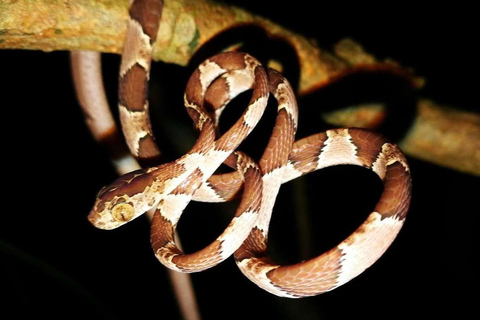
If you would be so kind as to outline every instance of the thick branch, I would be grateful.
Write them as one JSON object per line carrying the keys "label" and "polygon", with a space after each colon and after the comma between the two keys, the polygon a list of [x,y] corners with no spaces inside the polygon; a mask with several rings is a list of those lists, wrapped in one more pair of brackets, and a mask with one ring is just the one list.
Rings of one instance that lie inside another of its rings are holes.
{"label": "thick branch", "polygon": [[[300,71],[299,93],[303,93],[321,86],[353,66],[379,63],[371,56],[366,54],[351,42],[335,55],[319,49],[314,42],[277,25],[268,20],[238,8],[204,0],[170,0],[165,2],[164,11],[156,45],[154,49],[154,59],[182,65],[186,65],[194,53],[205,43],[220,33],[228,29],[249,24],[263,28],[270,37],[285,39],[294,49],[299,59]],[[21,49],[34,49],[46,51],[63,50],[88,50],[121,54],[124,42],[129,0],[79,0],[75,1],[63,0],[36,0],[14,1],[4,0],[0,5],[0,48]],[[385,63],[391,69],[400,69],[397,64]]]}
{"label": "thick branch", "polygon": [[419,99],[417,107],[417,117],[406,138],[400,143],[400,147],[411,156],[467,173],[480,176],[480,114],[461,111],[439,105],[428,99]]}

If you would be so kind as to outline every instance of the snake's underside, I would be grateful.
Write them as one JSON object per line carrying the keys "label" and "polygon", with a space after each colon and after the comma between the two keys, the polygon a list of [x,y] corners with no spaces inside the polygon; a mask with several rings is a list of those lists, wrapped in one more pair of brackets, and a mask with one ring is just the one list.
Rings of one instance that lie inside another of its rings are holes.
{"label": "snake's underside", "polygon": [[[122,176],[100,191],[88,219],[99,229],[114,229],[155,208],[151,229],[151,243],[156,256],[166,267],[183,272],[197,272],[213,267],[233,254],[240,270],[252,281],[265,290],[282,297],[301,297],[315,295],[334,289],[358,275],[375,262],[390,245],[403,225],[410,201],[411,187],[410,171],[406,160],[399,148],[377,133],[357,128],[346,128],[330,130],[295,141],[298,114],[295,96],[289,83],[280,73],[271,69],[267,70],[252,56],[237,51],[219,54],[203,62],[192,74],[185,90],[184,104],[200,135],[190,151],[175,161],[135,171]],[[330,250],[314,258],[293,265],[281,266],[274,263],[268,256],[267,242],[268,228],[275,200],[281,184],[319,169],[344,164],[360,166],[374,171],[384,183],[384,190],[376,206],[362,225],[346,239]],[[158,31],[163,1],[134,1],[130,11],[130,18],[120,72],[119,109],[124,134],[131,152],[139,161],[157,159],[160,153],[155,143],[148,114],[147,92],[152,48]],[[182,212],[191,200],[215,202],[228,201],[240,193],[241,201],[234,217],[223,233],[207,247],[194,253],[184,254],[175,244],[174,233]],[[258,163],[236,149],[256,126],[268,104],[270,93],[278,100],[277,116],[270,140]],[[222,112],[231,100],[249,89],[253,95],[243,114],[229,130],[219,136],[216,129]],[[230,173],[214,175],[215,171],[223,162],[235,170]]]}

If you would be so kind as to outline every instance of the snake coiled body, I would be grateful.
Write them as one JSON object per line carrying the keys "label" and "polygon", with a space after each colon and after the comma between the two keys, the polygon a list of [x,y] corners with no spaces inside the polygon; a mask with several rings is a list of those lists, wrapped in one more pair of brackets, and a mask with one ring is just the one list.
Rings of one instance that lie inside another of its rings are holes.
{"label": "snake coiled body", "polygon": [[[157,259],[169,268],[183,272],[197,272],[215,266],[233,254],[239,268],[246,277],[268,292],[285,297],[301,297],[315,295],[334,289],[352,279],[374,263],[390,245],[403,225],[410,202],[411,188],[410,172],[406,159],[398,147],[379,134],[359,128],[333,129],[295,141],[298,113],[295,96],[289,82],[275,70],[266,70],[259,61],[247,54],[238,52],[220,53],[206,60],[192,74],[185,90],[184,104],[199,133],[198,139],[189,152],[175,161],[135,171],[122,176],[99,192],[89,219],[97,228],[110,229],[118,227],[152,209],[156,209],[151,228],[151,243]],[[282,183],[326,167],[345,164],[357,165],[375,172],[383,182],[384,190],[376,206],[362,225],[351,235],[335,247],[320,256],[290,266],[279,266],[269,259],[267,245],[268,229],[276,196]],[[130,10],[130,19],[120,72],[119,107],[123,131],[132,154],[139,159],[157,159],[160,153],[155,144],[148,114],[147,91],[152,49],[155,41],[162,8],[162,1],[135,1]],[[194,253],[185,254],[176,246],[174,238],[175,229],[183,211],[191,200],[216,202],[227,201],[236,195],[241,188],[242,199],[234,217],[223,233],[207,247]],[[246,154],[236,150],[258,123],[267,107],[270,93],[278,100],[277,116],[271,137],[258,164]],[[250,102],[237,122],[220,137],[216,133],[221,113],[231,100],[246,90],[252,90]],[[235,170],[231,174],[213,175],[223,162]],[[210,106],[209,110],[205,105],[205,100]]]}

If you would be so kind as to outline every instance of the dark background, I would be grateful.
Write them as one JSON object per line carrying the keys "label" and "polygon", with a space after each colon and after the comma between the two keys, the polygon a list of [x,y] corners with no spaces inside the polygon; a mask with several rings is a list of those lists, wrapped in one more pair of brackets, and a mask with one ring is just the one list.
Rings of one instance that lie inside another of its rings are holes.
{"label": "dark background", "polygon": [[[140,218],[122,228],[110,232],[97,230],[85,219],[100,188],[114,180],[116,175],[104,150],[93,141],[85,125],[72,85],[68,52],[4,51],[0,52],[2,76],[2,155],[4,172],[0,229],[0,302],[4,315],[13,310],[15,315],[78,316],[118,319],[154,317],[160,319],[180,318],[165,268],[155,259],[149,244],[149,226],[146,219]],[[315,297],[295,300],[278,298],[259,289],[243,277],[231,258],[210,270],[192,276],[203,319],[259,319],[267,316],[277,319],[334,319],[361,316],[377,319],[448,315],[460,318],[474,310],[473,291],[478,281],[478,264],[474,266],[473,229],[477,221],[480,178],[464,174],[409,157],[413,178],[413,200],[405,226],[387,253],[367,271],[347,284],[331,292]],[[415,4],[392,4],[388,7],[356,7],[302,1],[283,5],[270,1],[238,1],[242,6],[317,41],[326,50],[343,37],[351,37],[380,59],[391,57],[428,79],[421,93],[412,93],[400,80],[385,76],[360,75],[300,99],[300,119],[299,138],[329,128],[319,117],[320,111],[339,108],[345,105],[373,101],[397,102],[391,112],[398,115],[391,126],[378,129],[393,139],[399,139],[411,123],[414,97],[424,96],[446,105],[478,112],[478,101],[474,67],[477,60],[474,49],[472,7],[419,7]],[[381,184],[373,174],[357,167],[336,167],[323,170],[287,184],[282,188],[272,222],[270,240],[272,254],[278,262],[291,263],[320,254],[346,237],[364,220],[381,193]],[[222,38],[201,51],[187,68],[155,62],[150,88],[155,130],[166,161],[176,159],[192,145],[196,133],[182,106],[182,95],[185,84],[196,63],[212,54],[226,40]],[[211,205],[191,203],[181,220],[179,230],[186,252],[197,250],[212,241],[229,222],[234,204]],[[294,84],[297,78],[295,61],[285,44],[271,43],[254,29],[245,28],[231,33],[235,38],[244,35],[251,52],[265,58],[279,54],[267,50],[280,49],[280,57],[286,61],[286,72]],[[105,81],[111,105],[115,106],[119,56],[104,54]],[[260,131],[244,148],[258,157],[258,151],[251,141],[265,141]],[[237,105],[249,97],[238,98]],[[273,123],[273,111],[268,115]]]}

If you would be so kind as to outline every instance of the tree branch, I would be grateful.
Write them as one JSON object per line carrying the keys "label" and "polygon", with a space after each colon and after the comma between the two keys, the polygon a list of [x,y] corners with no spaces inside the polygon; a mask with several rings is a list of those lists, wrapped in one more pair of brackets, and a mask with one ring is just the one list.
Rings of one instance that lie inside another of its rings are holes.
{"label": "tree branch", "polygon": [[[165,2],[161,25],[153,55],[153,59],[181,65],[186,65],[194,53],[204,44],[225,30],[246,25],[254,25],[265,30],[269,37],[283,39],[293,47],[299,59],[300,70],[299,93],[308,92],[325,83],[355,65],[378,63],[373,57],[352,50],[352,46],[344,48],[348,51],[338,55],[321,50],[314,42],[277,25],[268,20],[238,8],[204,0],[170,0]],[[62,50],[86,50],[121,54],[125,36],[129,0],[79,0],[75,1],[65,0],[61,1],[31,0],[20,1],[4,0],[0,5],[0,48],[19,49],[30,49],[47,51]],[[392,67],[400,68],[395,64],[388,64]]]}
{"label": "tree branch", "polygon": [[[339,42],[332,53],[319,48],[314,42],[277,25],[268,20],[238,8],[205,0],[170,0],[165,2],[162,20],[154,53],[154,59],[182,65],[186,65],[197,50],[208,41],[227,29],[245,25],[254,25],[264,29],[269,37],[283,39],[293,47],[299,60],[300,72],[298,92],[304,94],[329,84],[351,73],[383,71],[405,78],[416,88],[423,87],[423,79],[414,75],[411,71],[390,60],[380,61],[363,50],[362,46],[351,40],[344,40]],[[0,49],[30,49],[47,51],[62,50],[88,50],[120,54],[123,48],[129,0],[49,0],[26,0],[22,1],[8,0],[0,0]],[[464,139],[476,134],[480,129],[478,115],[453,111],[420,100],[417,107],[417,117],[406,139],[400,143],[407,154],[462,171],[480,175],[479,161],[480,145],[474,145],[466,149]],[[378,119],[383,111],[374,108],[369,111],[372,119]],[[359,118],[350,117],[349,124],[361,123],[366,120],[358,112]],[[449,132],[449,146],[438,145],[438,141],[446,141],[445,132]],[[444,127],[457,129],[443,131]],[[336,121],[335,125],[342,125],[341,121]]]}

